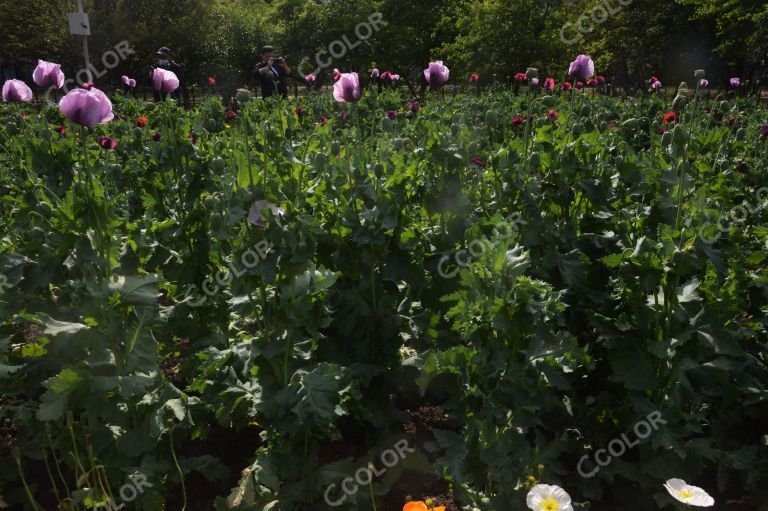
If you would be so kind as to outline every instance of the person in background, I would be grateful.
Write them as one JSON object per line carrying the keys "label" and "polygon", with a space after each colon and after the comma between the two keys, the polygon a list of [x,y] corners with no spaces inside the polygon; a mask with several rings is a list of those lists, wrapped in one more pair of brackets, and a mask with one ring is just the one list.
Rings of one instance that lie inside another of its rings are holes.
{"label": "person in background", "polygon": [[[151,79],[154,69],[159,68],[174,72],[180,80],[181,78],[180,74],[182,67],[172,59],[172,51],[167,47],[161,47],[157,52],[158,62],[151,67],[150,78]],[[154,91],[154,98],[156,102],[162,101],[162,96],[158,91]],[[178,89],[171,94],[171,97],[178,100],[179,98],[179,90]]]}
{"label": "person in background", "polygon": [[285,98],[287,94],[286,77],[291,74],[291,70],[284,58],[276,56],[274,48],[270,46],[264,46],[261,51],[261,61],[255,67],[252,72],[253,76],[259,81],[261,88],[262,98],[272,97],[276,92]]}

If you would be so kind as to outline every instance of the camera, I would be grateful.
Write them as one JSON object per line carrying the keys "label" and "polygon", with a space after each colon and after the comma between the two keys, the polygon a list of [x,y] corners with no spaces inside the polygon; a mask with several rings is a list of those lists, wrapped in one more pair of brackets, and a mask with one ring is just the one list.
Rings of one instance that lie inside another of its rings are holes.
{"label": "camera", "polygon": [[283,57],[276,56],[271,60],[273,60],[273,64],[276,65],[282,64],[284,60]]}

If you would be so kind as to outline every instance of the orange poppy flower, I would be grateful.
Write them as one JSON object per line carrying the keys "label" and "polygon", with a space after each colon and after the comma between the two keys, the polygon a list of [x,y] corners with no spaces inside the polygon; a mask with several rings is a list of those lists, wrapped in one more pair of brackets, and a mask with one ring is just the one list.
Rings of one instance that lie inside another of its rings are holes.
{"label": "orange poppy flower", "polygon": [[409,502],[404,505],[403,511],[428,511],[427,505],[422,501],[412,501],[414,502]]}

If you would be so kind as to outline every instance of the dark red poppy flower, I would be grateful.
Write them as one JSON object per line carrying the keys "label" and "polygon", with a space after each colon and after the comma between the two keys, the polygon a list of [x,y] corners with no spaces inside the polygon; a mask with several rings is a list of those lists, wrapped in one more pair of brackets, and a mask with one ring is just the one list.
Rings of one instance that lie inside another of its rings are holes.
{"label": "dark red poppy flower", "polygon": [[768,138],[768,124],[764,124],[766,125],[761,126],[759,130],[761,138]]}
{"label": "dark red poppy flower", "polygon": [[225,118],[227,121],[231,121],[232,120],[237,116],[236,112],[232,111],[227,111],[225,114]]}
{"label": "dark red poppy flower", "polygon": [[470,75],[469,82],[477,82],[479,79],[479,74],[475,73],[474,73]]}
{"label": "dark red poppy flower", "polygon": [[559,117],[559,115],[556,110],[552,109],[551,108],[548,112],[547,116],[549,120],[553,122],[557,120]]}
{"label": "dark red poppy flower", "polygon": [[598,84],[602,84],[606,82],[605,77],[601,76],[596,76],[595,78],[598,83]]}
{"label": "dark red poppy flower", "polygon": [[338,115],[338,119],[341,121],[346,121],[348,117],[348,112],[346,111],[340,111]]}
{"label": "dark red poppy flower", "polygon": [[98,137],[97,141],[100,147],[104,149],[111,150],[115,149],[117,146],[117,142],[113,139],[109,137]]}
{"label": "dark red poppy flower", "polygon": [[147,126],[149,122],[147,116],[143,116],[141,117],[135,121],[135,125],[140,128],[143,128]]}
{"label": "dark red poppy flower", "polygon": [[162,133],[160,132],[156,132],[152,137],[153,141],[158,142],[162,139]]}
{"label": "dark red poppy flower", "polygon": [[398,116],[397,112],[393,111],[388,111],[385,116],[391,120],[395,120],[399,117]]}
{"label": "dark red poppy flower", "polygon": [[388,82],[392,80],[392,74],[390,71],[386,71],[386,72],[380,74],[380,79],[385,82]]}
{"label": "dark red poppy flower", "polygon": [[663,135],[666,131],[664,127],[659,126],[657,129],[657,133],[660,135]]}
{"label": "dark red poppy flower", "polygon": [[216,85],[216,79],[213,77],[208,77],[208,81],[209,85]]}
{"label": "dark red poppy flower", "polygon": [[326,116],[322,116],[319,120],[314,123],[317,125],[325,125],[328,123],[328,119]]}
{"label": "dark red poppy flower", "polygon": [[658,81],[659,81],[657,77],[656,76],[652,76],[649,80],[649,84],[652,84]]}
{"label": "dark red poppy flower", "polygon": [[188,138],[193,145],[197,143],[198,139],[198,135],[193,132],[191,132],[188,134]]}
{"label": "dark red poppy flower", "polygon": [[590,88],[596,88],[599,84],[597,80],[595,79],[591,79],[587,81],[587,87]]}
{"label": "dark red poppy flower", "polygon": [[584,83],[580,81],[579,80],[576,84],[576,88],[579,89],[579,90],[584,88]]}
{"label": "dark red poppy flower", "polygon": [[550,91],[554,90],[555,84],[555,82],[553,78],[549,77],[545,79],[544,84],[544,88],[549,91]]}
{"label": "dark red poppy flower", "polygon": [[739,173],[746,174],[748,173],[749,169],[748,165],[744,162],[740,161],[736,167],[736,169]]}
{"label": "dark red poppy flower", "polygon": [[409,110],[414,113],[418,112],[421,108],[421,104],[416,101],[409,99],[406,103],[406,105]]}
{"label": "dark red poppy flower", "polygon": [[66,135],[66,130],[64,126],[63,125],[54,129],[60,136],[65,137]]}
{"label": "dark red poppy flower", "polygon": [[86,82],[82,84],[82,88],[88,90],[89,90],[95,86],[95,84],[90,82]]}
{"label": "dark red poppy flower", "polygon": [[570,82],[564,82],[561,87],[561,90],[572,90],[573,86]]}
{"label": "dark red poppy flower", "polygon": [[665,114],[664,115],[664,124],[668,124],[676,121],[677,119],[676,113],[673,111]]}
{"label": "dark red poppy flower", "polygon": [[511,119],[511,124],[513,127],[517,127],[522,125],[526,121],[520,115],[516,115]]}
{"label": "dark red poppy flower", "polygon": [[516,73],[514,78],[515,78],[516,81],[525,81],[526,79],[526,74],[524,73]]}
{"label": "dark red poppy flower", "polygon": [[472,156],[469,161],[474,164],[478,166],[484,168],[486,165],[486,161],[481,158],[477,156]]}
{"label": "dark red poppy flower", "polygon": [[302,107],[298,106],[293,110],[298,118],[302,118],[305,113],[304,109]]}

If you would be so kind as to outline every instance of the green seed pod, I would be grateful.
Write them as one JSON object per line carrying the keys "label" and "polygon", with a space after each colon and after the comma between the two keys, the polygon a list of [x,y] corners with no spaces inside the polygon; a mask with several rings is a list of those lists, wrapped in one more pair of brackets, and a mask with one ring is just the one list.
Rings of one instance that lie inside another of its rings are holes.
{"label": "green seed pod", "polygon": [[206,120],[205,125],[205,126],[208,131],[212,131],[212,132],[217,130],[217,123],[215,119],[211,118],[210,118]]}
{"label": "green seed pod", "polygon": [[688,131],[683,125],[679,124],[674,127],[673,133],[673,141],[676,146],[681,147],[685,146],[688,142],[690,137]]}
{"label": "green seed pod", "polygon": [[604,131],[608,129],[608,124],[606,121],[602,121],[598,126],[600,131]]}
{"label": "green seed pod", "polygon": [[331,143],[331,151],[332,155],[337,156],[339,155],[340,151],[340,144],[335,141]]}
{"label": "green seed pod", "polygon": [[485,117],[485,122],[488,127],[494,128],[498,126],[499,122],[499,117],[496,112],[492,110],[487,110]]}
{"label": "green seed pod", "polygon": [[376,163],[374,166],[374,172],[377,177],[379,177],[383,174],[384,170],[384,165],[381,163]]}
{"label": "green seed pod", "polygon": [[672,132],[670,131],[666,131],[662,136],[661,143],[666,146],[671,144],[672,142]]}
{"label": "green seed pod", "polygon": [[203,203],[206,210],[210,210],[214,209],[217,204],[217,201],[214,195],[209,195],[204,199]]}
{"label": "green seed pod", "polygon": [[657,130],[660,126],[660,124],[658,120],[654,120],[652,124],[652,129]]}
{"label": "green seed pod", "polygon": [[237,102],[242,104],[247,103],[251,100],[252,96],[249,90],[239,89],[235,97],[235,98]]}
{"label": "green seed pod", "polygon": [[681,82],[681,83],[678,88],[678,93],[681,94],[687,95],[689,91],[689,88],[687,82]]}
{"label": "green seed pod", "polygon": [[109,165],[109,170],[110,174],[115,175],[120,175],[122,172],[122,167],[120,164],[114,163]]}
{"label": "green seed pod", "polygon": [[585,117],[590,115],[591,113],[591,108],[590,106],[585,104],[585,105],[582,106],[580,110],[580,114]]}
{"label": "green seed pod", "polygon": [[541,101],[544,106],[548,108],[549,108],[553,107],[556,103],[556,98],[552,96],[548,95],[543,97],[542,97]]}
{"label": "green seed pod", "polygon": [[334,132],[334,136],[337,138],[341,138],[343,135],[343,131],[339,128],[337,128]]}
{"label": "green seed pod", "polygon": [[211,169],[214,173],[219,174],[223,173],[226,167],[224,159],[220,157],[215,157],[211,162]]}
{"label": "green seed pod", "polygon": [[546,123],[545,119],[544,118],[540,118],[536,120],[538,121],[537,122],[536,124],[538,128],[543,127]]}
{"label": "green seed pod", "polygon": [[694,71],[694,77],[696,80],[700,80],[704,78],[705,78],[706,74],[704,69],[698,69]]}
{"label": "green seed pod", "polygon": [[573,124],[572,129],[572,134],[574,137],[578,137],[583,131],[583,125],[577,122]]}
{"label": "green seed pod", "polygon": [[616,156],[615,159],[615,163],[617,167],[617,168],[621,169],[623,166],[624,160],[622,156]]}
{"label": "green seed pod", "polygon": [[723,111],[725,111],[729,109],[729,103],[726,101],[721,101],[719,104],[720,109]]}
{"label": "green seed pod", "polygon": [[18,127],[15,123],[11,122],[7,122],[9,123],[6,123],[6,130],[9,136],[13,136],[17,134],[18,134]]}
{"label": "green seed pod", "polygon": [[532,152],[529,158],[529,163],[532,169],[533,168],[538,168],[538,167],[540,163],[540,156],[539,152]]}

